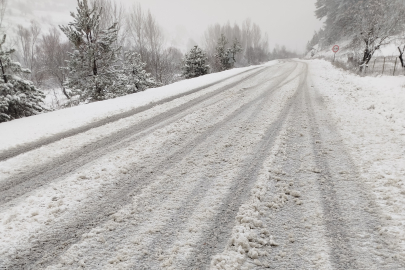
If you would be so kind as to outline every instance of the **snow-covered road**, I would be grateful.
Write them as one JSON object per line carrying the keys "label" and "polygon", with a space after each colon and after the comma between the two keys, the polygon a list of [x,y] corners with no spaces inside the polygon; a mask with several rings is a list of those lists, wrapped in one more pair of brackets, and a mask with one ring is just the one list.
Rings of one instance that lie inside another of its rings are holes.
{"label": "snow-covered road", "polygon": [[297,61],[286,61],[249,70],[178,97],[110,120],[60,135],[56,135],[0,152],[0,269],[94,269],[376,269],[404,269],[402,250],[391,235],[381,232],[383,212],[374,197],[373,192],[363,181],[359,169],[348,151],[318,89],[313,83],[307,63]]}

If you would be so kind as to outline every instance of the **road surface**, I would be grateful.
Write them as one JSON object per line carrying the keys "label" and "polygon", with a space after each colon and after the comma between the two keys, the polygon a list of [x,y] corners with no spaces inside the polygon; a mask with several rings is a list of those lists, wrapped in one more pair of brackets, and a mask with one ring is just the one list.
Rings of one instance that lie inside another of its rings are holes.
{"label": "road surface", "polygon": [[30,145],[28,149],[13,149],[15,154],[1,153],[0,166],[14,166],[14,170],[0,175],[0,269],[310,269],[405,269],[397,248],[381,230],[381,210],[377,207],[371,191],[364,185],[317,89],[313,87],[309,70],[305,62],[285,61],[274,66],[257,68],[236,77],[141,111],[89,128],[75,131],[55,140],[55,137]]}

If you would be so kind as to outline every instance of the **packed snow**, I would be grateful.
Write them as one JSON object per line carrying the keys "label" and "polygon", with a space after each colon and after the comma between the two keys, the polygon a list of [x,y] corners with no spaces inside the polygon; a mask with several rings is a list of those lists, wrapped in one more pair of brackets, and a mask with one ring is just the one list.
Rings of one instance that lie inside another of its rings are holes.
{"label": "packed snow", "polygon": [[[113,99],[101,102],[96,102],[80,106],[64,109],[7,122],[0,124],[0,151],[24,145],[71,129],[78,128],[99,120],[140,107],[158,102],[170,97],[181,94],[200,87],[214,83],[238,74],[259,67],[257,66],[233,69],[222,72],[202,76],[194,79],[185,80],[169,85],[157,88],[149,89],[145,91]],[[262,66],[276,64],[276,60]]]}
{"label": "packed snow", "polygon": [[405,76],[361,77],[333,67],[330,63],[323,60],[306,61],[310,68],[310,74],[313,79],[314,85],[323,96],[330,112],[340,130],[342,137],[356,164],[361,170],[361,175],[365,181],[372,189],[385,217],[385,224],[381,229],[381,233],[387,233],[395,236],[405,255],[405,233],[404,229],[405,221]]}
{"label": "packed snow", "polygon": [[[114,179],[129,173],[129,168],[148,159],[154,164],[157,158],[162,155],[160,151],[163,145],[173,145],[174,152],[177,139],[183,138],[183,142],[191,139],[186,134],[193,132],[196,124],[203,122],[202,118],[213,119],[230,101],[226,99],[219,103],[215,103],[215,111],[203,107],[191,114],[184,115],[181,124],[175,122],[156,131],[144,138],[135,140],[128,139],[129,144],[125,151],[121,149],[113,151],[78,171],[56,180],[19,198],[17,203],[13,201],[0,206],[0,257],[8,262],[34,245],[38,234],[45,233],[47,226],[68,221],[74,212],[84,205],[89,205],[115,187]],[[123,98],[85,105],[0,124],[10,130],[0,130],[4,134],[10,133],[10,137],[5,137],[4,148],[13,147],[11,133],[26,129],[25,124],[29,123],[30,127],[42,128],[47,131],[38,130],[37,135],[47,136],[51,131],[60,132],[69,127],[65,124],[55,127],[61,118],[76,121],[75,126],[89,123],[94,119],[96,112],[103,116],[128,110],[167,98],[217,81],[221,82],[197,92],[154,107],[139,114],[69,137],[2,162],[0,170],[0,183],[26,170],[32,170],[111,134],[188,102],[240,79],[228,77],[256,68],[250,67],[192,79],[157,89],[153,89]],[[139,213],[138,222],[151,223],[137,210],[128,210],[127,208],[135,209],[138,202],[142,203],[146,200],[155,200],[152,194],[162,187],[161,181],[168,181],[165,177],[145,188],[140,196],[136,198],[132,204],[115,214],[114,220],[119,217],[123,220],[128,213]],[[184,195],[192,189],[184,183],[182,189],[173,188],[172,202],[155,210],[171,213],[170,209],[175,209],[181,206],[180,194]],[[205,201],[210,205],[203,209],[211,208],[215,202],[214,197],[225,193],[227,186],[219,182],[219,187],[214,188],[215,192]],[[230,111],[238,109],[241,104],[256,96],[245,96],[237,103],[231,104]],[[35,139],[30,138],[30,133],[26,132],[19,137],[28,142]],[[259,68],[275,65],[277,61],[267,63]],[[66,264],[70,266],[70,257],[69,252],[66,256]],[[191,185],[195,184],[196,178],[189,179]],[[206,121],[206,126],[209,127],[215,123]],[[79,249],[80,245],[74,245],[71,250]],[[90,240],[92,233],[82,238]],[[150,225],[161,226],[163,222]],[[145,233],[152,229],[149,225]],[[241,89],[236,86],[235,93]],[[112,224],[106,223],[107,228]],[[201,214],[205,217],[205,210]],[[198,216],[198,220],[204,219]]]}
{"label": "packed snow", "polygon": [[[195,255],[196,248],[212,225],[211,221],[220,213],[224,198],[231,195],[232,187],[249,155],[255,155],[251,146],[260,143],[270,125],[279,117],[284,105],[292,100],[304,70],[293,68],[284,85],[269,96],[267,102],[275,106],[251,107],[244,112],[238,109],[260,97],[275,85],[263,74],[226,91],[213,102],[194,107],[173,122],[164,123],[156,129],[144,130],[145,136],[132,135],[116,145],[125,144],[125,148],[110,146],[103,155],[81,167],[0,206],[0,262],[8,263],[30,251],[50,230],[66,224],[115,192],[118,179],[122,185],[143,170],[152,176],[145,177],[149,182],[139,186],[127,203],[114,212],[106,214],[106,219],[79,237],[78,241],[63,252],[57,262],[49,265],[47,269],[66,269],[101,266],[105,269],[128,269],[146,256],[157,258],[155,268],[178,269]],[[402,246],[402,256],[405,256],[405,127],[405,77],[361,77],[335,68],[328,62],[321,60],[301,60],[309,66],[309,82],[323,97],[327,109],[364,181],[372,191],[384,219],[378,233],[396,239],[395,245]],[[319,171],[315,164],[310,147],[300,152],[301,169],[312,171],[300,187],[291,186],[291,178],[275,164],[287,158],[286,149],[292,131],[288,124],[298,115],[288,115],[263,162],[258,165],[258,176],[248,197],[239,208],[227,247],[212,258],[211,269],[249,269],[269,266],[261,257],[280,259],[289,257],[288,249],[281,245],[281,237],[264,226],[270,216],[285,206],[288,200],[302,212],[308,246],[300,250],[309,264],[321,269],[331,269],[330,249],[327,242],[320,191],[315,188]],[[0,151],[88,124],[100,119],[165,99],[217,81],[223,81],[195,93],[158,105],[146,111],[64,139],[1,162],[0,183],[25,171],[31,171],[101,139],[182,105],[240,79],[232,76],[248,70],[246,76],[255,72],[249,67],[205,76],[115,99],[71,108],[0,124]],[[311,144],[312,138],[309,129],[301,133],[305,145],[293,145],[294,149]],[[207,133],[215,127],[215,135],[196,144],[194,136]],[[173,241],[164,247],[156,246],[160,234]],[[271,75],[277,78],[287,71],[275,67]],[[287,242],[295,243],[297,236],[289,232]],[[183,154],[185,144],[190,146],[192,155]],[[225,117],[236,114],[235,118],[224,124]],[[276,61],[260,67],[276,65]],[[310,123],[298,122],[305,127]],[[180,158],[167,161],[172,156]],[[250,117],[257,110],[256,118]],[[247,93],[250,88],[256,89]]]}

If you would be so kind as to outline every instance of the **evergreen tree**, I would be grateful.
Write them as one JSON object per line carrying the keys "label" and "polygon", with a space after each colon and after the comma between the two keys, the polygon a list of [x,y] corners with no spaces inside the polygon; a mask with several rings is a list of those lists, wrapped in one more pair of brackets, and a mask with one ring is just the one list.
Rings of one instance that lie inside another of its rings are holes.
{"label": "evergreen tree", "polygon": [[141,61],[141,54],[134,52],[125,52],[124,55],[123,66],[119,81],[122,85],[120,94],[123,95],[137,92],[142,91],[148,88],[152,88],[160,86],[162,84],[157,83],[151,75],[151,74],[146,72],[145,69],[146,64]]}
{"label": "evergreen tree", "polygon": [[87,0],[78,0],[77,13],[70,13],[74,20],[69,25],[60,27],[74,47],[74,51],[71,54],[68,63],[68,79],[65,86],[72,91],[72,96],[78,95],[81,101],[89,102],[111,98],[120,94],[119,86],[121,85],[118,80],[119,74],[117,67],[117,56],[120,49],[113,46],[117,40],[118,29],[116,23],[107,29],[100,29],[100,16],[102,8],[94,4],[92,8],[89,7]]}
{"label": "evergreen tree", "polygon": [[3,122],[37,114],[44,111],[43,102],[45,95],[33,85],[33,83],[20,77],[24,74],[29,74],[30,70],[21,68],[20,63],[12,61],[11,56],[15,51],[14,49],[5,50],[3,47],[6,39],[5,34],[0,44],[0,122]]}
{"label": "evergreen tree", "polygon": [[227,51],[226,47],[228,43],[228,41],[223,33],[219,39],[217,43],[216,50],[215,59],[216,57],[216,66],[218,71],[221,71],[229,69],[229,59],[227,55]]}
{"label": "evergreen tree", "polygon": [[239,42],[237,38],[235,38],[233,43],[231,47],[227,50],[228,58],[230,59],[231,67],[232,68],[233,68],[235,63],[236,63],[236,57],[241,51],[242,53],[242,47],[241,47]]}
{"label": "evergreen tree", "polygon": [[234,42],[230,48],[227,48],[228,41],[223,33],[221,36],[218,41],[216,49],[216,53],[215,56],[217,64],[217,69],[220,71],[228,70],[233,68],[236,61],[235,59],[238,53],[240,53],[242,50],[237,39],[235,38]]}
{"label": "evergreen tree", "polygon": [[189,53],[185,55],[184,65],[183,70],[183,76],[187,79],[201,76],[209,73],[209,67],[206,63],[207,59],[206,53],[202,50],[196,45],[191,49]]}

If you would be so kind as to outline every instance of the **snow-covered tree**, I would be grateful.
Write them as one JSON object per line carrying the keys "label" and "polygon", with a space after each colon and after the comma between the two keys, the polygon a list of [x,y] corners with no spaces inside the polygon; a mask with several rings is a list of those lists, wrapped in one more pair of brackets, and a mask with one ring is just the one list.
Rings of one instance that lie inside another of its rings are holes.
{"label": "snow-covered tree", "polygon": [[183,76],[187,79],[201,76],[207,74],[209,71],[209,67],[206,63],[207,61],[207,57],[205,52],[200,48],[196,45],[191,49],[189,53],[185,55],[183,71]]}
{"label": "snow-covered tree", "polygon": [[9,49],[7,50],[3,48],[6,39],[6,35],[4,35],[0,43],[0,118],[0,122],[8,121],[37,114],[44,111],[45,109],[43,105],[44,94],[34,86],[32,82],[24,79],[20,76],[24,74],[29,74],[30,70],[21,68],[20,63],[12,61],[11,56],[15,51],[14,49]]}
{"label": "snow-covered tree", "polygon": [[315,4],[316,6],[316,17],[319,19],[325,19],[325,25],[323,33],[317,38],[322,38],[324,45],[328,46],[342,39],[350,39],[355,35],[364,34],[373,27],[372,32],[376,30],[384,34],[387,30],[393,33],[399,33],[398,22],[398,14],[405,9],[403,0],[392,0],[388,1],[384,0],[317,0]]}
{"label": "snow-covered tree", "polygon": [[16,35],[17,33],[18,53],[18,58],[22,65],[30,70],[31,72],[27,78],[35,83],[35,85],[41,87],[44,80],[45,75],[39,61],[38,60],[38,56],[40,48],[38,45],[40,39],[41,29],[40,25],[36,21],[31,21],[31,26],[26,28],[18,24]]}
{"label": "snow-covered tree", "polygon": [[74,20],[69,25],[60,27],[74,47],[74,50],[68,62],[68,78],[65,86],[72,91],[72,96],[79,95],[81,101],[89,102],[111,98],[115,97],[121,90],[117,88],[121,85],[118,79],[120,71],[117,68],[118,55],[120,48],[115,47],[118,31],[115,23],[107,29],[100,29],[100,15],[102,8],[95,5],[89,7],[87,0],[78,0],[77,13],[70,13]]}
{"label": "snow-covered tree", "polygon": [[124,57],[122,71],[120,75],[120,81],[122,85],[121,89],[121,93],[116,93],[123,95],[137,92],[142,91],[148,88],[152,88],[160,86],[154,79],[150,74],[145,71],[145,66],[146,64],[141,61],[141,57],[139,53],[133,52],[125,52]]}
{"label": "snow-covered tree", "polygon": [[160,66],[161,80],[160,82],[165,85],[175,82],[182,79],[182,71],[184,55],[178,48],[172,46],[165,49],[162,54]]}
{"label": "snow-covered tree", "polygon": [[228,41],[224,34],[221,34],[221,36],[219,39],[217,43],[216,52],[215,56],[217,64],[217,70],[222,71],[230,69],[234,67],[234,63],[236,62],[236,58],[237,54],[241,52],[242,50],[237,39],[235,39],[231,47],[227,48]]}
{"label": "snow-covered tree", "polygon": [[395,1],[375,0],[370,0],[366,1],[359,1],[350,12],[354,18],[354,27],[355,35],[354,42],[358,42],[363,49],[363,56],[360,62],[360,70],[369,63],[376,50],[380,49],[380,47],[389,43],[390,42],[389,38],[398,32],[400,27],[402,27],[402,15],[397,8]]}
{"label": "snow-covered tree", "polygon": [[222,71],[228,69],[229,63],[229,59],[227,53],[227,49],[226,47],[228,43],[228,41],[225,36],[226,35],[221,34],[221,37],[219,38],[217,43],[215,56],[216,62],[216,68],[218,71]]}
{"label": "snow-covered tree", "polygon": [[350,45],[355,52],[361,52],[361,56],[356,57],[361,70],[369,63],[376,50],[380,49],[381,46],[388,44],[393,36],[401,33],[405,24],[405,17],[402,15],[405,10],[405,6],[403,0],[340,0],[316,0],[316,15],[320,20],[325,18],[325,27],[321,32],[315,33],[313,40],[318,39],[323,48],[331,45],[339,41],[348,40],[352,41]]}
{"label": "snow-covered tree", "polygon": [[[233,68],[236,62],[236,57],[241,51],[242,53],[242,47],[241,47],[239,42],[237,38],[235,38],[233,42],[231,47],[227,49],[228,58],[230,59],[229,61],[231,65],[230,69],[231,68]],[[258,48],[258,47],[259,46],[255,47]]]}

